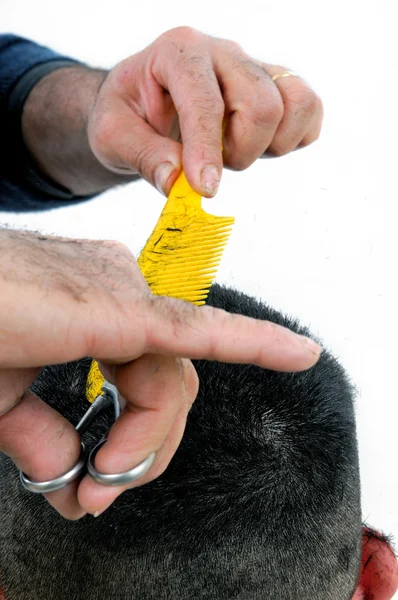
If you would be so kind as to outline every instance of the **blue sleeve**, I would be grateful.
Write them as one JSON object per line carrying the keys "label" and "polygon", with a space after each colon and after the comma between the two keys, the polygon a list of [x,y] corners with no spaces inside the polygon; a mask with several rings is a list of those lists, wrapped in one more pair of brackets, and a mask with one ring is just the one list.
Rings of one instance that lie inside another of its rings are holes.
{"label": "blue sleeve", "polygon": [[46,177],[36,166],[24,144],[21,129],[21,117],[24,103],[34,85],[43,77],[55,69],[79,63],[71,58],[57,54],[50,49],[23,38],[9,34],[2,34],[0,38],[0,157],[0,211],[32,211],[48,209],[88,199],[87,197],[76,197],[69,191]]}

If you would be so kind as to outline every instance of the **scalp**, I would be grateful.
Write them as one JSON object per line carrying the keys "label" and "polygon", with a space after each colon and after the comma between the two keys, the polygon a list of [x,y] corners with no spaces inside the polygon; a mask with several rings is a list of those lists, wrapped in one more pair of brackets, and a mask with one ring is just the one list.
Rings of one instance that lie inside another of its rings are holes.
{"label": "scalp", "polygon": [[[50,600],[77,599],[93,600],[103,596],[111,600],[186,600],[194,598],[225,600],[298,600],[349,600],[356,583],[360,560],[361,526],[359,474],[352,386],[344,370],[327,350],[313,368],[303,373],[278,373],[251,366],[195,360],[200,383],[199,395],[191,410],[182,442],[167,471],[153,482],[125,493],[98,520],[88,516],[77,522],[65,521],[40,497],[28,493],[20,487],[16,471],[5,457],[0,457],[0,478],[2,482],[0,584],[7,590],[6,600]],[[43,369],[33,390],[76,423],[85,410],[84,391],[90,360]],[[299,323],[236,291],[214,285],[207,304],[281,324],[303,334],[309,334]],[[106,427],[104,418],[97,428]]]}

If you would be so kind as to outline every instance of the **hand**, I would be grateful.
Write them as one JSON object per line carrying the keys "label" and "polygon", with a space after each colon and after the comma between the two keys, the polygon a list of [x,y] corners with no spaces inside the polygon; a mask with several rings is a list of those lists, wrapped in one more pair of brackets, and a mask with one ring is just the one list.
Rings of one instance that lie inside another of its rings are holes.
{"label": "hand", "polygon": [[[78,196],[91,195],[114,185],[120,185],[142,176],[167,195],[183,164],[190,185],[202,195],[211,196],[216,193],[223,166],[234,169],[245,169],[264,153],[280,155],[311,143],[319,137],[323,112],[321,100],[299,76],[280,77],[274,82],[271,78],[287,70],[283,67],[263,63],[248,56],[233,42],[210,37],[187,27],[179,27],[164,34],[143,51],[123,61],[108,73],[74,64],[51,73],[40,80],[30,93],[25,103],[22,118],[23,139],[40,169],[48,176]],[[222,124],[224,117],[227,125],[221,152]]]}
{"label": "hand", "polygon": [[[318,138],[321,127],[323,110],[321,101],[306,83],[297,76],[283,77],[274,82],[272,76],[285,71],[284,67],[270,65],[251,58],[234,42],[211,37],[187,27],[179,27],[165,33],[143,51],[119,63],[107,76],[101,86],[88,121],[89,142],[96,157],[109,170],[121,174],[138,173],[167,195],[183,164],[188,179],[193,188],[206,196],[215,195],[221,176],[223,163],[233,169],[245,169],[265,152],[281,155],[312,142]],[[223,116],[227,121],[223,154],[221,147]],[[180,130],[183,146],[169,137],[179,137]]]}
{"label": "hand", "polygon": [[[0,231],[0,448],[31,478],[38,481],[51,479],[70,469],[80,454],[79,437],[71,424],[28,389],[43,365],[72,361],[89,355],[105,364],[105,371],[126,401],[122,415],[110,431],[108,440],[96,456],[96,468],[104,472],[119,472],[132,468],[155,450],[158,454],[150,471],[133,485],[140,485],[157,477],[165,470],[180,442],[189,410],[197,394],[198,380],[190,358],[250,363],[269,369],[296,371],[308,369],[319,359],[320,347],[310,340],[274,324],[227,313],[208,306],[199,308],[182,301],[152,295],[133,257],[127,248],[115,242],[70,240],[4,230]],[[73,519],[104,511],[125,488],[109,488],[98,485],[87,475],[81,482],[75,482],[64,489],[47,494],[47,499],[65,517]]]}

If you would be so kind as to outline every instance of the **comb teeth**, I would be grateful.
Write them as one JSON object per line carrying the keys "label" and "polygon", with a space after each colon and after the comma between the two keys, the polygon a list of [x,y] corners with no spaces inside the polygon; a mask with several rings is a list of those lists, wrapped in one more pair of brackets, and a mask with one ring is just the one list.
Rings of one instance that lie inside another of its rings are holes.
{"label": "comb teeth", "polygon": [[205,304],[209,290],[214,280],[224,249],[229,237],[234,221],[234,217],[221,217],[208,214],[201,207],[201,196],[191,188],[182,172],[173,187],[155,229],[138,258],[139,267],[153,293],[181,299],[200,305]]}
{"label": "comb teeth", "polygon": [[162,295],[181,299],[199,305],[204,304],[211,286],[215,278],[222,255],[222,251],[226,244],[228,237],[224,235],[218,239],[216,235],[213,243],[207,242],[203,245],[200,238],[196,237],[189,240],[189,247],[184,246],[187,241],[183,233],[174,248],[167,244],[162,245],[160,253],[153,254],[148,247],[148,257],[140,266],[143,274],[152,292],[157,295]]}
{"label": "comb teeth", "polygon": [[[206,299],[216,274],[226,244],[230,235],[233,219],[221,218],[220,227],[214,222],[208,227],[200,230],[195,222],[195,229],[190,222],[185,228],[179,227],[180,231],[170,231],[164,230],[161,234],[158,229],[156,240],[150,239],[139,257],[139,266],[153,294],[177,298],[199,305],[205,304]],[[227,220],[229,227],[224,226]]]}

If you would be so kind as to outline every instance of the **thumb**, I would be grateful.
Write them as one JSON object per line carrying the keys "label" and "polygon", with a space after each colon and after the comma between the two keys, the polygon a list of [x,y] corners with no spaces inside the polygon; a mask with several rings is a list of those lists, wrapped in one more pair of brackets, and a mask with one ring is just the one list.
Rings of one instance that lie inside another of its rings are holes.
{"label": "thumb", "polygon": [[89,123],[88,132],[90,146],[97,159],[108,169],[123,174],[137,172],[162,193],[167,196],[182,167],[182,146],[175,141],[160,135],[144,120],[138,115],[121,99],[115,96],[111,99],[108,98],[106,111],[96,108]]}

